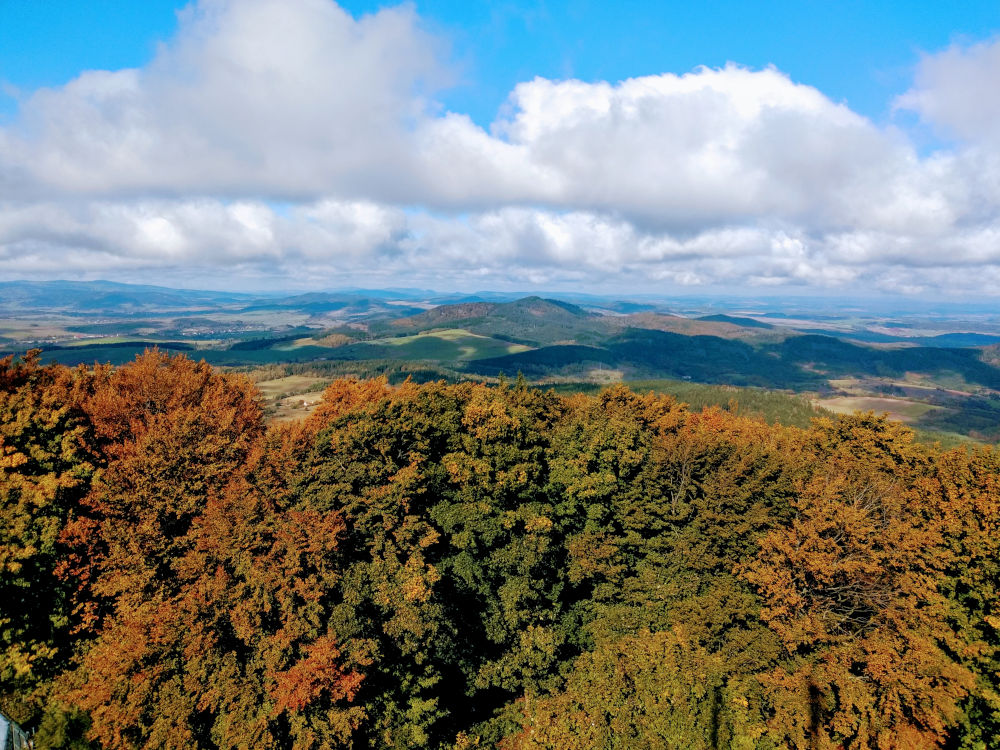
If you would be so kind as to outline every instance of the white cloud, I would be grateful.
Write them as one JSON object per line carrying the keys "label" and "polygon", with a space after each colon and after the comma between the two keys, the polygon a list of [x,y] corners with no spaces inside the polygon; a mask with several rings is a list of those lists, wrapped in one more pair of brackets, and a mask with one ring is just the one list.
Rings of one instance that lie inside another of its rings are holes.
{"label": "white cloud", "polygon": [[77,202],[0,206],[0,263],[12,276],[61,275],[98,271],[95,276],[178,276],[178,269],[199,280],[209,279],[233,285],[233,273],[258,282],[270,276],[276,286],[342,286],[360,282],[435,287],[605,284],[614,290],[654,291],[668,285],[797,285],[834,289],[848,284],[874,290],[974,290],[1000,266],[1000,222],[952,237],[942,246],[910,237],[862,231],[814,234],[791,225],[761,223],[708,229],[681,237],[667,230],[643,229],[628,220],[590,211],[560,211],[515,207],[472,213],[462,218],[393,208],[369,202],[326,199],[281,210],[262,202],[202,199]]}
{"label": "white cloud", "polygon": [[412,157],[406,135],[426,106],[420,90],[441,77],[434,40],[419,30],[417,17],[410,6],[402,6],[356,20],[329,0],[204,0],[182,12],[178,34],[143,70],[88,71],[61,88],[38,90],[22,104],[19,126],[3,136],[2,171],[16,170],[30,176],[29,189],[77,194],[203,194],[297,196],[339,192],[393,191],[403,186],[389,176]]}
{"label": "white cloud", "polygon": [[881,130],[843,105],[833,103],[814,88],[794,83],[776,69],[753,71],[732,65],[720,70],[701,69],[682,76],[667,74],[627,80],[619,84],[547,81],[540,79],[518,85],[511,97],[512,115],[496,125],[496,132],[527,153],[525,161],[555,177],[525,200],[619,212],[651,225],[692,228],[765,218],[806,223],[813,227],[936,226],[951,219],[937,189],[929,189],[933,177],[901,136]]}
{"label": "white cloud", "polygon": [[944,287],[990,293],[1000,265],[1000,103],[1000,41],[956,48],[923,58],[912,89],[896,102],[959,139],[956,147],[921,155],[902,130],[882,127],[775,69],[753,71],[736,66],[607,82],[533,80],[518,84],[493,127],[482,129],[462,113],[442,112],[431,97],[449,75],[440,61],[445,44],[425,32],[411,5],[354,19],[330,0],[202,0],[184,11],[177,34],[144,69],[85,72],[62,87],[40,90],[24,99],[14,125],[0,129],[0,272],[8,277],[98,269],[123,273],[192,269],[306,280],[325,287],[359,278],[437,286],[569,283],[646,289],[662,284],[791,284],[911,290]]}
{"label": "white cloud", "polygon": [[941,53],[924,56],[917,69],[914,87],[896,101],[897,107],[913,110],[946,135],[972,142],[986,142],[1000,146],[1000,130],[996,127],[1000,117],[1000,38],[967,46],[954,45]]}

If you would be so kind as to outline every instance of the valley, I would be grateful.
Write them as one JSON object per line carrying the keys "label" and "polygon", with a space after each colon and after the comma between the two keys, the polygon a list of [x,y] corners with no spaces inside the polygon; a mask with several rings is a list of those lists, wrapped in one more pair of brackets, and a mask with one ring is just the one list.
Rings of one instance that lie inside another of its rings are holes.
{"label": "valley", "polygon": [[393,383],[404,379],[490,382],[521,375],[534,385],[563,391],[588,390],[619,381],[674,394],[695,405],[749,404],[769,397],[766,407],[746,407],[770,419],[804,421],[800,413],[846,413],[872,410],[911,425],[922,439],[954,443],[1000,441],[1000,315],[986,306],[952,304],[909,311],[878,301],[700,298],[675,299],[521,295],[517,293],[442,294],[421,290],[353,290],[292,295],[189,291],[104,282],[10,282],[0,285],[0,343],[6,355],[42,348],[43,360],[69,365],[124,364],[149,347],[186,354],[218,367],[244,371],[260,382],[269,413],[278,421],[308,414],[324,385],[340,375],[386,375]]}

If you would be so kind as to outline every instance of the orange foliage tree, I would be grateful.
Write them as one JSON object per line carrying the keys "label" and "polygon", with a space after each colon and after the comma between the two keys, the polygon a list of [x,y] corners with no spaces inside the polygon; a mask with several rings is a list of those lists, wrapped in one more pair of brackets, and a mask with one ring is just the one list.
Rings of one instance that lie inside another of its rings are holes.
{"label": "orange foliage tree", "polygon": [[772,705],[770,726],[776,738],[796,747],[933,748],[944,742],[959,715],[960,702],[973,687],[972,674],[953,656],[960,646],[948,624],[949,604],[939,591],[940,568],[947,553],[940,514],[935,512],[932,484],[927,481],[929,455],[912,445],[909,432],[869,414],[818,424],[808,445],[813,471],[801,482],[790,524],[769,533],[760,541],[760,559],[742,568],[744,577],[756,587],[765,602],[760,616],[780,638],[786,656],[774,670],[761,676]]}
{"label": "orange foliage tree", "polygon": [[[62,574],[77,584],[77,628],[87,639],[76,666],[61,682],[62,695],[91,715],[91,736],[107,748],[158,747],[184,745],[207,747],[325,747],[349,737],[360,710],[349,705],[363,676],[348,663],[327,625],[340,566],[338,546],[344,525],[337,514],[298,507],[284,482],[287,443],[279,432],[266,439],[257,394],[247,380],[214,372],[206,364],[150,352],[117,370],[98,368],[82,405],[92,419],[103,464],[85,501],[81,517],[69,526],[65,539],[74,547]],[[354,667],[365,660],[359,652]]]}

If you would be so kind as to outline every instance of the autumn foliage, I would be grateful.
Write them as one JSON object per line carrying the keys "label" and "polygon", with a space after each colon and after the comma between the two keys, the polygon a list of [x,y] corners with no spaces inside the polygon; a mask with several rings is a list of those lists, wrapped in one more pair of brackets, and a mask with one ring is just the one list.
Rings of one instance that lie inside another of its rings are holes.
{"label": "autumn foliage", "polygon": [[0,364],[0,709],[36,731],[36,746],[76,748],[735,748],[989,748],[1000,733],[1000,455],[989,449],[942,451],[917,445],[905,429],[870,414],[816,422],[809,431],[773,426],[723,410],[690,411],[672,399],[614,387],[595,397],[563,397],[525,386],[338,380],[308,421],[268,428],[252,383],[184,358],[149,352],[124,368],[41,367],[35,354]]}

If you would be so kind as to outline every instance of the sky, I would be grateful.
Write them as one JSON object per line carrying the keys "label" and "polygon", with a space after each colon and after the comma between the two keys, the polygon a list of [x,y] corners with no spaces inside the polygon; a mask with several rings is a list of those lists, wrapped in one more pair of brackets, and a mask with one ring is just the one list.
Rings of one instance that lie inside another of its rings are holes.
{"label": "sky", "polygon": [[1000,287],[1000,2],[783,1],[763,2],[460,2],[433,0],[399,5],[333,0],[87,0],[0,0],[0,280],[82,278],[249,290],[406,286],[444,290],[555,289],[600,293],[902,294],[917,297],[995,297]]}

